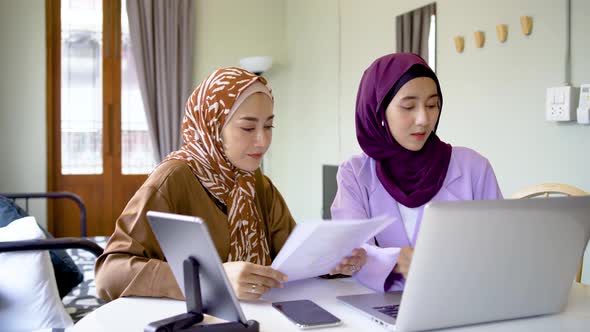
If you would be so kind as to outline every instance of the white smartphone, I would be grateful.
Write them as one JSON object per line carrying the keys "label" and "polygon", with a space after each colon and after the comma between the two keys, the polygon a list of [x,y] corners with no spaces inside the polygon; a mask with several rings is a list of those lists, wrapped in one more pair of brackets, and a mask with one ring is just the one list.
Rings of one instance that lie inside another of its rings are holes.
{"label": "white smartphone", "polygon": [[309,300],[296,300],[294,301],[273,302],[271,305],[282,313],[298,327],[301,329],[310,329],[314,328],[338,326],[342,324],[341,320],[315,303]]}

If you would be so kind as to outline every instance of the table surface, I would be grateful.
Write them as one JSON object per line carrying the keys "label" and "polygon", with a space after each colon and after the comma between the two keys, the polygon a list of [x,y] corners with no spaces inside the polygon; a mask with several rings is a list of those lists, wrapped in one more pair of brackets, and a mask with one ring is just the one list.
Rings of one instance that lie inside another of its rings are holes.
{"label": "table surface", "polygon": [[[371,321],[369,317],[336,299],[336,296],[369,293],[373,292],[351,279],[338,279],[330,280],[316,278],[288,283],[282,289],[273,289],[257,302],[242,301],[241,306],[247,318],[257,320],[260,324],[260,331],[279,331],[284,332],[300,330],[278,311],[271,307],[271,302],[300,299],[310,299],[342,320],[343,324],[338,327],[315,329],[313,331],[361,331],[366,330],[385,331],[382,327]],[[175,300],[135,297],[133,298],[122,298],[109,302],[88,315],[66,331],[142,331],[148,323],[185,312],[186,307],[184,302]],[[464,332],[468,331],[481,332],[510,331],[590,331],[590,286],[574,283],[565,310],[558,314],[468,326],[443,330]],[[206,322],[219,321],[212,317],[207,317]]]}

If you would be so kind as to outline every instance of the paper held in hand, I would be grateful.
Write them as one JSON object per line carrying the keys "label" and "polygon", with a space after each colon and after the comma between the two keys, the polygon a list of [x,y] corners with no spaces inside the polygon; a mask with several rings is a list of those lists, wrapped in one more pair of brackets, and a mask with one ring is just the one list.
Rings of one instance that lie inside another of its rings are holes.
{"label": "paper held in hand", "polygon": [[313,277],[329,273],[343,258],[351,254],[352,250],[361,246],[380,232],[391,223],[392,219],[382,216],[371,219],[343,220],[331,220],[309,221],[298,223],[288,238],[281,250],[272,263],[273,268],[286,274],[291,281]]}

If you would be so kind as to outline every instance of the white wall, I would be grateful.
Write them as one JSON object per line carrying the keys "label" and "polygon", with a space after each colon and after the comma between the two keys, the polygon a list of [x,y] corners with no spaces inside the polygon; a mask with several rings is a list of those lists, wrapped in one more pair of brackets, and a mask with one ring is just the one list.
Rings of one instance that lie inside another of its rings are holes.
{"label": "white wall", "polygon": [[[441,125],[441,135],[454,144],[474,146],[492,161],[502,188],[506,196],[527,185],[549,181],[569,183],[590,191],[590,177],[585,174],[590,165],[590,158],[587,152],[590,141],[590,126],[548,123],[544,119],[545,88],[563,84],[564,74],[565,1],[548,1],[520,0],[516,6],[512,0],[496,1],[488,6],[481,6],[481,1],[448,0],[440,6],[439,25],[439,71],[445,97],[444,121]],[[589,41],[577,32],[572,41],[576,58],[589,58],[590,49],[580,47]],[[521,34],[519,28],[519,15],[531,15],[534,21],[533,33],[528,38]],[[495,37],[495,25],[499,23],[508,23],[510,28],[509,39],[505,44],[500,44]],[[478,28],[487,32],[487,43],[484,49],[474,49],[472,32]],[[451,41],[453,36],[460,33],[466,35],[466,51],[460,55],[455,52]],[[590,80],[590,71],[582,72],[576,62],[572,69],[576,74],[574,84],[578,86],[582,79]],[[582,19],[582,12],[590,13],[590,5],[584,1],[574,1],[574,5],[585,5],[585,10],[575,12],[575,19]],[[581,22],[577,22],[575,29],[583,28]],[[590,25],[586,22],[585,31]]]}
{"label": "white wall", "polygon": [[334,0],[314,1],[310,0],[287,1],[287,15],[286,20],[288,65],[285,69],[288,76],[286,103],[276,109],[277,117],[270,160],[271,168],[269,174],[285,198],[296,220],[321,216],[321,164],[336,162],[338,157],[339,132],[338,121],[338,102],[339,40],[337,5],[338,1]]}
{"label": "white wall", "polygon": [[194,78],[195,86],[214,70],[226,66],[239,66],[239,58],[258,55],[268,55],[273,56],[274,63],[271,69],[263,75],[275,79],[278,73],[284,72],[283,68],[286,64],[285,7],[285,1],[267,0],[253,0],[247,1],[225,0],[196,0],[195,24],[195,63]]}
{"label": "white wall", "polygon": [[[268,0],[252,0],[248,1],[230,0],[197,0],[196,14],[194,88],[213,71],[217,68],[231,66],[239,66],[239,59],[247,56],[269,55],[273,57],[273,64],[270,70],[262,75],[269,80],[275,98],[275,113],[276,117],[275,126],[280,126],[287,99],[287,84],[286,80],[289,66],[287,59],[286,12],[286,1]],[[274,160],[272,156],[274,150],[270,150],[265,157],[264,166],[267,174],[271,174]]]}
{"label": "white wall", "polygon": [[[46,191],[46,110],[45,21],[45,2],[36,0],[16,1],[2,0],[0,4],[0,43],[2,47],[0,55],[0,119],[0,192]],[[31,212],[41,224],[46,225],[46,204],[31,201]]]}

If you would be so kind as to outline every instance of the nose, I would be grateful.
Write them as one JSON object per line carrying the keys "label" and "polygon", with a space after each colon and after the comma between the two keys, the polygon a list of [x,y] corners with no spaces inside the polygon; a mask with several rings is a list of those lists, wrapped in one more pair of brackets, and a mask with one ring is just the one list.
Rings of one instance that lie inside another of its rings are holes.
{"label": "nose", "polygon": [[267,130],[261,129],[263,130],[257,130],[257,132],[255,138],[255,147],[258,148],[267,148],[271,141],[271,135]]}
{"label": "nose", "polygon": [[415,121],[416,125],[425,126],[428,124],[428,118],[427,111],[425,106],[422,106],[418,108],[416,115]]}

